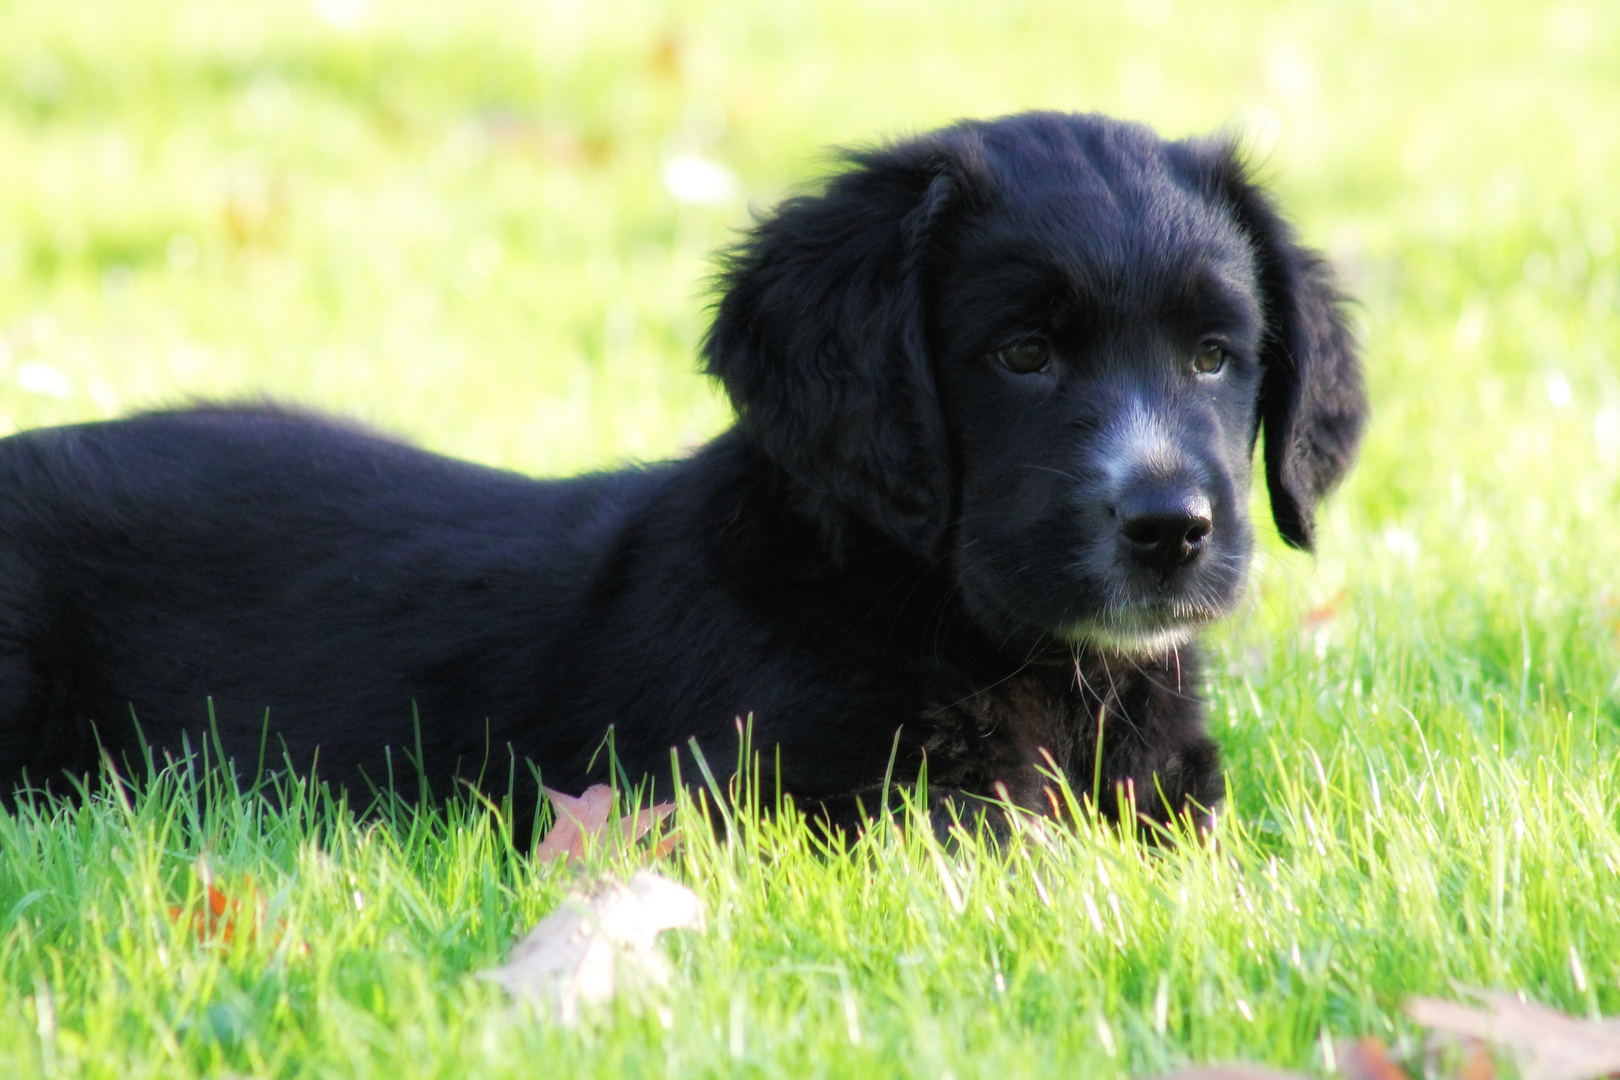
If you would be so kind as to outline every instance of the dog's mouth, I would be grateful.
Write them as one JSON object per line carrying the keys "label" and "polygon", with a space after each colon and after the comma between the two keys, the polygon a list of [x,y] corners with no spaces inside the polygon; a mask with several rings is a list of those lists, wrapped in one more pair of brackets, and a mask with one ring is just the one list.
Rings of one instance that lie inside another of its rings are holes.
{"label": "dog's mouth", "polygon": [[1062,662],[1079,648],[1135,660],[1162,657],[1230,614],[1241,597],[1246,577],[1246,560],[1218,550],[1170,576],[1133,572],[1119,565],[1109,550],[1100,558],[1077,558],[1058,568],[1021,575],[993,573],[1012,560],[968,562],[957,583],[973,620],[1009,648],[1044,662]]}

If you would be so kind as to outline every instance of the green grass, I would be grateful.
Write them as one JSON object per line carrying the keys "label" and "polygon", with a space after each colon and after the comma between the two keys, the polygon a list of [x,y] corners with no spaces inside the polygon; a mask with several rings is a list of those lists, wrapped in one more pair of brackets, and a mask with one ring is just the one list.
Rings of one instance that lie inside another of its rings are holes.
{"label": "green grass", "polygon": [[[726,404],[692,371],[712,247],[823,163],[819,148],[1027,106],[1094,109],[1146,119],[1169,135],[1240,126],[1308,239],[1332,253],[1357,297],[1377,415],[1359,469],[1325,514],[1315,561],[1267,547],[1249,606],[1212,639],[1211,713],[1233,786],[1218,848],[1150,853],[1091,828],[999,857],[878,833],[849,858],[823,858],[790,820],[748,823],[720,845],[696,831],[663,869],[693,885],[711,908],[707,934],[675,934],[671,1026],[628,1003],[571,1032],[512,1009],[478,972],[587,873],[625,870],[645,853],[602,850],[582,869],[534,865],[511,852],[491,817],[461,812],[362,824],[310,792],[280,808],[176,774],[123,798],[0,815],[0,1076],[912,1076],[934,1078],[1142,1075],[1184,1062],[1249,1058],[1322,1073],[1327,1040],[1366,1032],[1415,1046],[1400,1002],[1459,983],[1513,989],[1582,1014],[1620,1012],[1620,139],[1620,10],[1611,4],[1368,3],[862,4],[848,0],[653,4],[381,3],[344,30],[302,4],[0,0],[0,430],[95,417],[189,397],[269,394],[356,415],[446,451],[546,474],[678,452],[727,423]],[[202,857],[222,886],[264,899],[268,930],[219,948],[191,933]],[[660,186],[662,159],[689,149],[728,164],[742,179],[737,197],[712,208],[678,204]]]}

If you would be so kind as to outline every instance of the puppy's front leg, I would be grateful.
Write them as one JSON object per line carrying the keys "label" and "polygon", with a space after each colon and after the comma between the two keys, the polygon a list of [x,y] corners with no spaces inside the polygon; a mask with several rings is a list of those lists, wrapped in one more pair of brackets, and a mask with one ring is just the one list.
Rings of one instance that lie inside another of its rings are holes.
{"label": "puppy's front leg", "polygon": [[[858,835],[886,814],[905,827],[912,803],[898,785],[890,785],[885,806],[884,788],[876,787],[822,799],[807,804],[806,811],[814,827],[831,836],[841,833],[851,837]],[[972,835],[982,831],[997,842],[1005,841],[1014,831],[1005,808],[996,800],[958,789],[929,787],[924,811],[934,834],[942,843],[949,843],[954,829],[960,828]]]}
{"label": "puppy's front leg", "polygon": [[[1106,746],[1101,788],[1096,794],[1101,812],[1119,822],[1133,821],[1145,839],[1165,843],[1178,823],[1188,823],[1202,836],[1212,831],[1217,813],[1226,793],[1217,745],[1201,732],[1169,745],[1145,743],[1134,739],[1124,746]],[[1071,778],[1071,782],[1090,785],[1091,780]]]}

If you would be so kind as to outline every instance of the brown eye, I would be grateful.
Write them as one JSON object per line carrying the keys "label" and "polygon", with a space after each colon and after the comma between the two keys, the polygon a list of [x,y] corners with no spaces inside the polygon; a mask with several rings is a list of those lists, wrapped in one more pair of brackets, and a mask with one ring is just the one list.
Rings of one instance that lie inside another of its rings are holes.
{"label": "brown eye", "polygon": [[1006,349],[999,350],[992,355],[996,361],[1008,370],[1016,374],[1031,374],[1045,371],[1050,365],[1049,348],[1045,342],[1035,341],[1027,341]]}
{"label": "brown eye", "polygon": [[1226,362],[1227,354],[1226,350],[1214,342],[1204,342],[1198,347],[1193,360],[1193,369],[1200,374],[1214,374],[1220,371]]}

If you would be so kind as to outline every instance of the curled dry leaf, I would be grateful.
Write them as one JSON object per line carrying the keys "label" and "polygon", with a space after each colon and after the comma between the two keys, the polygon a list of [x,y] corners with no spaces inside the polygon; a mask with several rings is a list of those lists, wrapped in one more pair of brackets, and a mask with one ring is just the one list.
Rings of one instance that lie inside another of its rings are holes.
{"label": "curled dry leaf", "polygon": [[581,1005],[606,1003],[620,992],[666,986],[671,970],[656,941],[663,930],[680,928],[703,929],[703,904],[688,888],[644,869],[635,873],[627,884],[607,881],[589,890],[570,893],[561,906],[536,925],[514,949],[503,966],[484,974],[515,996],[535,999],[563,1024],[578,1023]]}
{"label": "curled dry leaf", "polygon": [[[626,841],[634,842],[645,836],[654,825],[674,812],[674,803],[664,803],[634,810],[630,816],[614,819],[615,793],[608,785],[594,785],[577,797],[548,788],[542,789],[554,808],[555,821],[535,850],[535,858],[543,862],[583,857],[587,837],[601,838],[615,823]],[[662,857],[677,843],[677,835],[665,836],[656,846],[655,854]]]}
{"label": "curled dry leaf", "polygon": [[1487,1008],[1478,1008],[1437,999],[1417,998],[1407,1003],[1406,1012],[1418,1023],[1440,1032],[1485,1041],[1510,1049],[1518,1057],[1525,1080],[1595,1080],[1620,1072],[1620,1022],[1584,1020],[1503,993],[1471,991]]}

